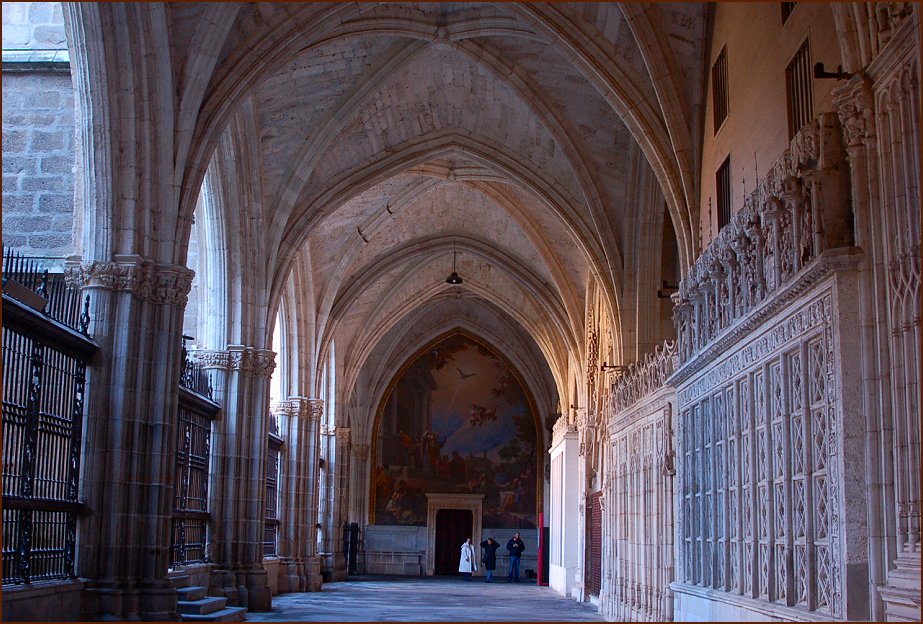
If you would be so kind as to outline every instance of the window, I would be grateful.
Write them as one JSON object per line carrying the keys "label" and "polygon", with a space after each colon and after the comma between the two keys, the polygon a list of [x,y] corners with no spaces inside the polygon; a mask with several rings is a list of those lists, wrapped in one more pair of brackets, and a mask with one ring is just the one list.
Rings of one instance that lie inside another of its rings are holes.
{"label": "window", "polygon": [[730,170],[730,156],[728,156],[719,168],[716,174],[716,187],[718,227],[719,231],[730,222],[731,212],[731,193]]}
{"label": "window", "polygon": [[796,2],[780,2],[782,22],[784,25],[791,14],[797,4]]}
{"label": "window", "polygon": [[724,47],[719,54],[712,68],[712,81],[713,103],[714,125],[714,133],[717,133],[728,114],[728,93],[727,60],[726,47]]}
{"label": "window", "polygon": [[802,127],[811,121],[813,114],[812,82],[809,41],[806,39],[786,69],[786,82],[788,107],[789,139],[791,140]]}

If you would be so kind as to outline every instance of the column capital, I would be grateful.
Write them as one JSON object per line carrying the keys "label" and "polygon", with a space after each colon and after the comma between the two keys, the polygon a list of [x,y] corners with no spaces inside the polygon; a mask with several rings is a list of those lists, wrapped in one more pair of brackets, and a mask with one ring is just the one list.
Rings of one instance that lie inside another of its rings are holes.
{"label": "column capital", "polygon": [[370,446],[367,444],[355,444],[351,446],[356,455],[359,459],[364,460],[368,459],[369,455]]}
{"label": "column capital", "polygon": [[325,407],[325,401],[321,399],[311,398],[305,400],[306,404],[306,412],[303,412],[309,420],[316,421],[320,421],[324,415]]}
{"label": "column capital", "polygon": [[152,260],[135,254],[115,254],[112,262],[97,261],[81,264],[76,261],[69,261],[66,271],[66,278],[69,283],[87,288],[107,289],[116,292],[129,292],[140,300],[157,304],[167,304],[185,308],[195,273],[186,267],[178,265],[156,263]]}
{"label": "column capital", "polygon": [[335,431],[337,443],[345,446],[349,446],[351,442],[351,433],[349,427],[337,427]]}

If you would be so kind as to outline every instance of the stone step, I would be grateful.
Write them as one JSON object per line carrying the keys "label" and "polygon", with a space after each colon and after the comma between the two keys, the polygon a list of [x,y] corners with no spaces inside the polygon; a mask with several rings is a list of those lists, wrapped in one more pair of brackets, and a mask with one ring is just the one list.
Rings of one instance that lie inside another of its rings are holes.
{"label": "stone step", "polygon": [[181,617],[182,621],[202,622],[225,622],[244,621],[246,612],[246,608],[242,607],[228,607],[218,611],[205,614],[195,614],[181,613]]}
{"label": "stone step", "polygon": [[187,587],[190,583],[190,576],[187,574],[177,574],[175,575],[171,575],[169,579],[177,589],[183,588]]}
{"label": "stone step", "polygon": [[208,588],[200,586],[182,586],[177,588],[178,599],[182,601],[195,601],[206,597]]}
{"label": "stone step", "polygon": [[223,597],[205,597],[195,600],[178,600],[177,605],[178,613],[203,615],[219,611],[223,609],[227,606],[227,598]]}

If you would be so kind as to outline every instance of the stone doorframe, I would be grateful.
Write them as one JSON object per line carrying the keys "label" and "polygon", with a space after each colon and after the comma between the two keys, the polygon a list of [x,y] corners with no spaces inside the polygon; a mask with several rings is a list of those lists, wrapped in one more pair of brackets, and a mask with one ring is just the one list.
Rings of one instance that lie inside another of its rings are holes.
{"label": "stone doorframe", "polygon": [[[427,501],[427,540],[426,563],[426,575],[433,576],[435,565],[435,548],[436,516],[439,509],[457,509],[470,510],[472,514],[472,543],[476,545],[480,544],[480,536],[482,532],[482,515],[484,494],[461,494],[439,493],[426,493]],[[475,548],[475,557],[479,565],[479,548]]]}

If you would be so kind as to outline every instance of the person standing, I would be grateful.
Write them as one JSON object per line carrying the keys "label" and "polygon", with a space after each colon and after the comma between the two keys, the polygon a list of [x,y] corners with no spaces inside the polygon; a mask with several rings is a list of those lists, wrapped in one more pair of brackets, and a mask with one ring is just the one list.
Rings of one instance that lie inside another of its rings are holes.
{"label": "person standing", "polygon": [[461,547],[461,551],[459,567],[459,571],[463,573],[463,581],[470,581],[472,572],[476,571],[477,567],[475,561],[475,553],[470,536]]}
{"label": "person standing", "polygon": [[484,550],[483,562],[487,571],[487,576],[486,583],[493,583],[493,573],[496,567],[496,552],[500,545],[491,536],[485,541],[481,542],[480,545]]}
{"label": "person standing", "polygon": [[519,582],[520,559],[525,547],[524,543],[520,538],[520,533],[516,532],[513,538],[509,540],[506,547],[509,553],[510,563],[508,577],[508,582]]}

